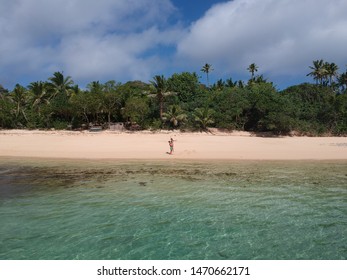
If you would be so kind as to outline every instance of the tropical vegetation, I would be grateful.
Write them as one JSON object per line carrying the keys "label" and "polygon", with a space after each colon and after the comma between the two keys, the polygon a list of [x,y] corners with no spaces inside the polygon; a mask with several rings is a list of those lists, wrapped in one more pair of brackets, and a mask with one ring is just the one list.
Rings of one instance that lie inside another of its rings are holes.
{"label": "tropical vegetation", "polygon": [[130,81],[122,84],[114,81],[101,82],[93,81],[87,85],[86,89],[82,89],[68,76],[61,72],[56,72],[45,81],[35,81],[26,86],[18,84],[10,90],[0,86],[0,128],[5,129],[23,128],[30,129],[66,129],[81,130],[97,125],[107,128],[113,123],[120,122],[125,124],[128,129],[179,129],[187,131],[198,130],[208,130],[213,127],[218,129],[251,131],[255,133],[266,132],[277,134],[285,134],[294,133],[302,135],[347,135],[347,72],[339,73],[338,65],[321,60],[317,60],[309,67],[310,71],[307,75],[313,78],[313,83],[305,83],[291,86],[283,90],[279,90],[262,75],[256,75],[259,68],[254,62],[247,69],[250,73],[249,81],[217,80],[215,84],[209,85],[209,73],[213,70],[211,65],[207,63],[200,70],[206,74],[206,84],[200,83],[198,74],[188,72],[176,73],[166,79],[163,75],[156,75],[150,82]]}

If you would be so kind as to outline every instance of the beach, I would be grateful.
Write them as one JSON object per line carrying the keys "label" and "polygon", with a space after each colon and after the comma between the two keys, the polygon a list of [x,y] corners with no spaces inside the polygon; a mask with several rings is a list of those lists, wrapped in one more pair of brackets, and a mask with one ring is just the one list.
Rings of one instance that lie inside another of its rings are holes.
{"label": "beach", "polygon": [[[149,132],[126,132],[104,131],[99,132],[2,130],[0,136],[0,217],[0,260],[233,260],[346,260],[346,187],[347,139],[342,137],[262,137],[243,132],[183,133],[176,131]],[[173,155],[168,155],[170,138],[175,139]]]}
{"label": "beach", "polygon": [[[177,131],[167,131],[153,132],[149,131],[133,132],[100,131],[96,132],[84,131],[50,131],[28,130],[0,130],[0,157],[18,157],[64,159],[107,159],[172,160],[176,159],[201,160],[347,160],[347,137],[267,137],[257,136],[247,132],[233,132],[227,133],[215,131],[211,133],[184,133]],[[168,155],[170,138],[174,138],[174,154]]]}

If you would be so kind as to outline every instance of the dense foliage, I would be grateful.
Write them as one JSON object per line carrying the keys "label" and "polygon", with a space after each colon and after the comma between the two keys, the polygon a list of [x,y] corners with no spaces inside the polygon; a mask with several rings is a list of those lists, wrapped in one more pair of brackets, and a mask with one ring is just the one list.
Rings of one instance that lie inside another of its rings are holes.
{"label": "dense foliage", "polygon": [[167,79],[163,76],[156,76],[148,83],[137,81],[131,81],[124,84],[109,81],[103,84],[97,81],[92,82],[82,91],[69,76],[65,77],[62,72],[57,72],[45,82],[41,81],[31,83],[27,87],[17,84],[13,90],[7,90],[0,85],[0,128],[57,129],[86,129],[93,125],[99,125],[106,128],[113,122],[124,122],[129,129],[160,129],[205,130],[211,127],[229,130],[243,130],[257,132],[272,132],[278,134],[287,134],[293,132],[309,135],[347,135],[347,73],[338,74],[336,65],[319,60],[313,62],[310,75],[316,81],[313,85],[308,83],[292,86],[282,91],[277,90],[272,83],[255,73],[259,69],[254,63],[249,66],[251,76],[248,82],[227,80],[219,80],[209,87],[208,74],[212,69],[210,64],[205,64],[201,71],[207,74],[207,86],[201,83],[197,74],[186,72],[174,74]]}

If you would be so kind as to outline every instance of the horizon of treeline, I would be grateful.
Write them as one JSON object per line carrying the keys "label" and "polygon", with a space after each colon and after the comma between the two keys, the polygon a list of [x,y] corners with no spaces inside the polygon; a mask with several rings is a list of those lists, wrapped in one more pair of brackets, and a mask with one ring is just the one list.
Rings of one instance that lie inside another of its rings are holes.
{"label": "horizon of treeline", "polygon": [[306,83],[290,86],[283,90],[276,89],[272,82],[257,74],[259,68],[254,62],[247,68],[250,73],[249,81],[220,80],[209,86],[209,75],[213,66],[207,63],[200,70],[206,74],[206,84],[201,83],[196,72],[188,72],[176,73],[167,79],[162,75],[156,75],[150,82],[130,81],[123,84],[113,80],[103,83],[96,81],[89,83],[84,91],[68,76],[64,76],[63,72],[56,72],[46,81],[31,82],[27,87],[17,84],[11,91],[0,86],[0,129],[63,129],[82,130],[97,125],[106,129],[113,123],[124,123],[127,129],[138,130],[179,129],[183,131],[205,131],[212,127],[227,130],[240,130],[258,133],[267,132],[284,135],[292,134],[299,135],[347,135],[347,71],[339,74],[337,64],[316,60],[307,75],[313,78],[313,83]]}

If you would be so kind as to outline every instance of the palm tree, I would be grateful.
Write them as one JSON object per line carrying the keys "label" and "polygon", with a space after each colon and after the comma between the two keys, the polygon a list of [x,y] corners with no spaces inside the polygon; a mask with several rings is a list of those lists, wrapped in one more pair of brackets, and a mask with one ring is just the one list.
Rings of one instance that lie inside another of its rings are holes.
{"label": "palm tree", "polygon": [[237,86],[240,88],[244,88],[245,86],[244,82],[241,80],[240,79],[237,83]]}
{"label": "palm tree", "polygon": [[318,84],[318,82],[322,85],[327,73],[327,71],[324,66],[325,65],[323,60],[321,59],[322,60],[317,60],[313,61],[313,66],[310,66],[309,68],[314,71],[312,71],[305,76],[313,76],[314,80],[316,80],[316,84]]}
{"label": "palm tree", "polygon": [[68,76],[65,78],[62,72],[56,72],[52,75],[54,76],[47,79],[50,81],[49,86],[51,90],[52,94],[51,98],[53,98],[60,94],[62,94],[68,96],[70,95],[71,91],[71,89],[74,83],[70,76]]}
{"label": "palm tree", "polygon": [[347,70],[346,72],[341,74],[338,79],[338,83],[342,90],[342,92],[347,91]]}
{"label": "palm tree", "polygon": [[216,90],[222,91],[226,85],[224,81],[221,79],[220,79],[211,87]]}
{"label": "palm tree", "polygon": [[334,63],[330,63],[326,62],[324,65],[325,71],[326,69],[326,74],[329,79],[329,82],[332,87],[332,85],[333,81],[336,76],[337,78],[338,72],[339,67]]}
{"label": "palm tree", "polygon": [[187,116],[180,107],[181,106],[176,105],[172,105],[172,107],[171,105],[166,113],[163,113],[163,120],[165,121],[169,121],[172,125],[174,128],[178,126],[180,122],[181,123],[187,120]]}
{"label": "palm tree", "polygon": [[81,90],[77,84],[75,85],[73,85],[69,91],[69,92],[71,95],[70,97],[78,94],[82,91]]}
{"label": "palm tree", "polygon": [[2,98],[4,95],[5,94],[9,93],[8,92],[7,88],[6,90],[0,83],[0,97]]}
{"label": "palm tree", "polygon": [[25,111],[25,106],[26,108],[28,102],[27,93],[26,89],[22,86],[18,84],[17,83],[13,91],[10,96],[10,100],[15,106],[14,112],[15,114],[16,119],[18,120],[20,115],[22,115],[23,116],[25,121],[27,122],[28,120]]}
{"label": "palm tree", "polygon": [[255,83],[261,84],[262,83],[267,83],[267,79],[262,76],[264,75],[259,75],[261,76],[257,76],[255,80]]}
{"label": "palm tree", "polygon": [[199,108],[195,109],[193,114],[195,122],[198,124],[201,129],[206,130],[209,124],[213,124],[214,123],[213,116],[214,112],[212,109],[206,108]]}
{"label": "palm tree", "polygon": [[102,94],[104,87],[99,81],[94,81],[90,83],[87,86],[87,87],[91,93],[96,94]]}
{"label": "palm tree", "polygon": [[36,81],[38,82],[32,82],[28,87],[29,90],[31,94],[31,103],[33,107],[38,107],[42,104],[48,104],[49,102],[47,88],[47,83],[40,81]]}
{"label": "palm tree", "polygon": [[209,73],[215,69],[212,69],[212,65],[207,63],[202,67],[201,71],[205,73],[206,73],[207,81],[207,87],[209,87]]}
{"label": "palm tree", "polygon": [[30,97],[30,101],[29,101],[31,105],[33,110],[36,112],[39,117],[41,117],[42,105],[51,103],[49,101],[48,88],[48,84],[45,82],[39,81],[37,82],[33,82],[28,86]]}
{"label": "palm tree", "polygon": [[247,69],[251,74],[251,81],[255,80],[254,79],[254,73],[258,71],[258,66],[254,63],[252,63],[252,65],[251,63]]}
{"label": "palm tree", "polygon": [[232,79],[233,78],[230,78],[226,80],[226,86],[231,88],[236,86],[237,84],[237,82],[233,82]]}
{"label": "palm tree", "polygon": [[166,91],[168,88],[167,81],[163,75],[158,75],[154,76],[152,81],[150,81],[150,82],[154,88],[154,90],[155,94],[158,99],[160,108],[160,119],[163,119],[163,110],[164,96],[168,95],[170,93]]}

